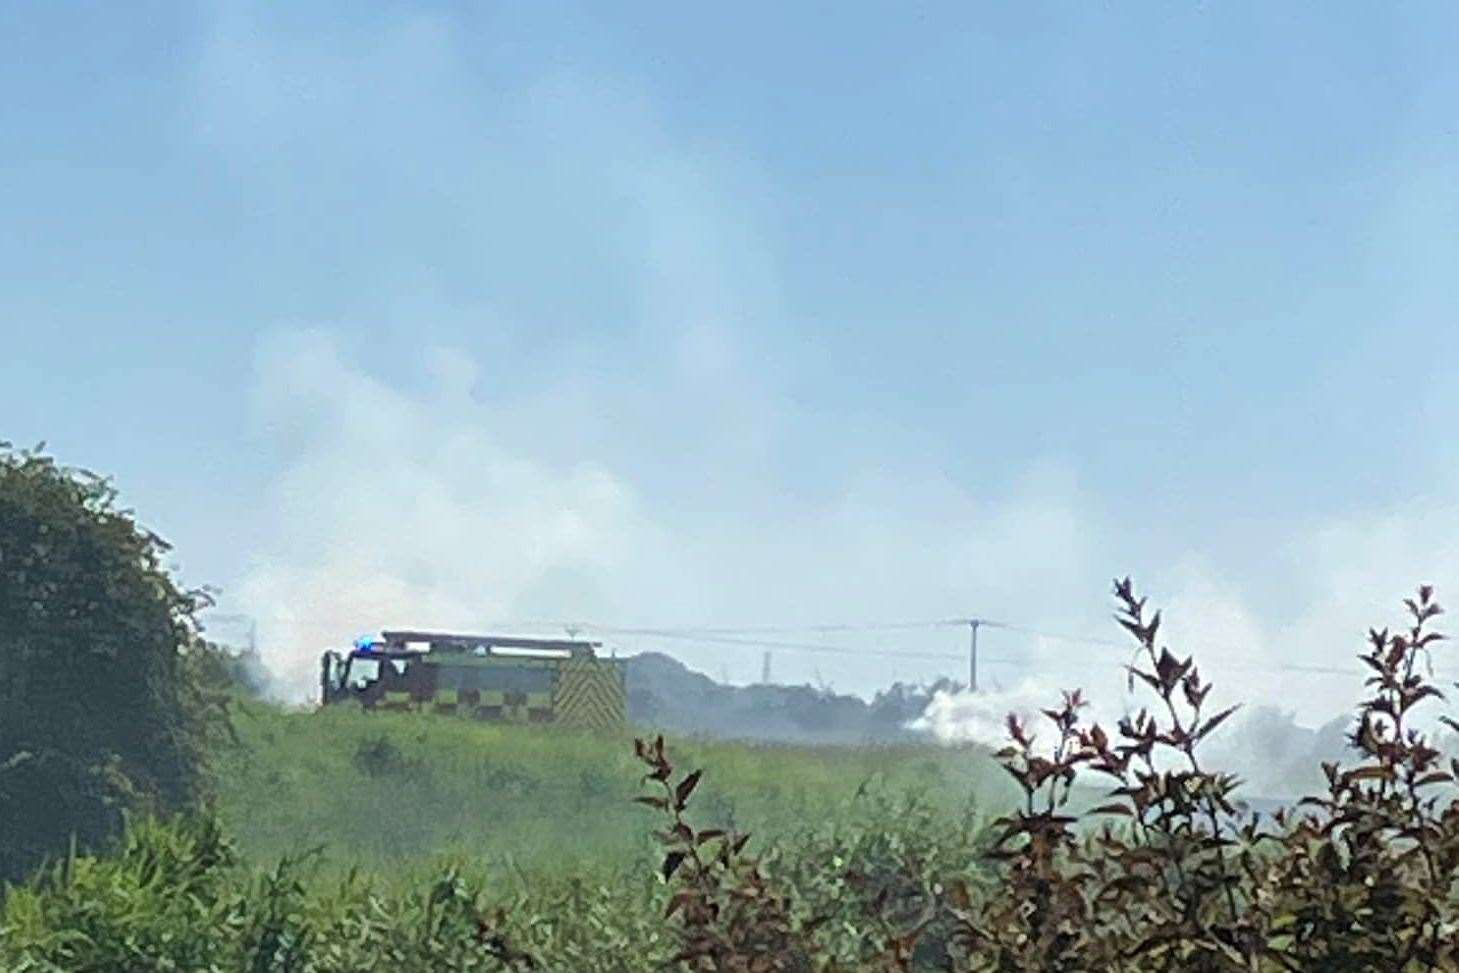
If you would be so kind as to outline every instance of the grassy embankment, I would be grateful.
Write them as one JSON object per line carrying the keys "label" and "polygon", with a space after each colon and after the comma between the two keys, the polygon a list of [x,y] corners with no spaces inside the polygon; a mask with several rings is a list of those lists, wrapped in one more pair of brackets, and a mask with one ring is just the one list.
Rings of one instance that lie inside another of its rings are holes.
{"label": "grassy embankment", "polygon": [[[526,969],[509,950],[530,954],[538,970],[640,973],[667,968],[683,943],[664,916],[669,888],[659,876],[665,853],[651,833],[664,827],[663,814],[633,803],[644,767],[633,758],[630,733],[592,734],[480,724],[442,717],[350,711],[288,712],[258,703],[240,703],[234,718],[240,741],[216,754],[218,832],[206,816],[161,827],[141,821],[117,853],[62,861],[0,901],[0,968],[55,973],[109,973],[114,970],[306,970],[318,973]],[[789,895],[796,923],[823,922],[818,938],[844,969],[860,969],[885,948],[894,929],[880,921],[879,885],[850,885],[852,874],[917,886],[930,876],[979,876],[986,833],[979,823],[1007,805],[1008,783],[982,751],[927,748],[805,748],[678,740],[670,744],[680,766],[705,769],[689,813],[698,828],[730,824],[750,832],[776,887]]]}
{"label": "grassy embankment", "polygon": [[[531,727],[504,727],[429,715],[369,713],[348,709],[296,713],[249,702],[234,714],[240,745],[226,750],[217,759],[220,818],[246,858],[261,864],[318,847],[325,867],[355,867],[394,875],[445,858],[464,859],[529,875],[583,874],[638,865],[653,858],[652,817],[633,802],[642,768],[632,759],[631,732],[590,734]],[[865,794],[893,803],[911,793],[958,818],[974,803],[983,814],[1006,807],[1009,782],[981,750],[926,747],[816,748],[690,740],[671,741],[682,765],[705,768],[704,783],[695,799],[695,813],[704,826],[734,826],[766,840],[867,813]]]}

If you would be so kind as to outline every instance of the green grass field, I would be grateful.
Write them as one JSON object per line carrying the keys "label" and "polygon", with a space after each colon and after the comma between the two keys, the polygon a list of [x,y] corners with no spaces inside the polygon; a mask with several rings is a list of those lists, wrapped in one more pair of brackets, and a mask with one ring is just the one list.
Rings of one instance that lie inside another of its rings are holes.
{"label": "green grass field", "polygon": [[[0,900],[0,968],[55,973],[110,973],[115,970],[463,971],[519,970],[483,946],[480,922],[553,973],[643,973],[670,968],[681,943],[664,913],[671,888],[660,875],[665,852],[652,833],[667,826],[662,813],[634,803],[643,767],[633,758],[631,734],[569,734],[549,728],[505,727],[434,716],[345,710],[290,712],[255,702],[239,702],[234,718],[239,741],[216,754],[217,802],[214,815],[134,824],[120,850],[61,862]],[[749,849],[786,897],[796,923],[822,922],[817,942],[842,970],[869,969],[898,927],[879,917],[878,888],[916,887],[925,875],[981,881],[986,818],[1006,806],[1010,787],[982,751],[907,747],[869,749],[756,746],[699,740],[669,740],[669,754],[679,768],[705,771],[689,809],[697,828],[731,824],[753,834]],[[849,875],[867,876],[870,886],[851,885]]]}
{"label": "green grass field", "polygon": [[[395,872],[449,857],[536,874],[580,874],[600,868],[617,870],[652,856],[652,815],[635,803],[641,769],[632,756],[632,733],[584,734],[538,727],[499,726],[430,715],[364,712],[342,708],[313,712],[286,711],[260,703],[241,703],[234,713],[240,743],[221,752],[217,762],[220,818],[247,858],[260,863],[318,848],[324,865]],[[1004,808],[1011,794],[1004,776],[981,750],[930,747],[818,748],[670,739],[680,766],[702,767],[706,775],[693,804],[696,817],[705,826],[733,825],[768,840],[856,813],[858,792],[892,800],[912,793],[955,817],[974,803],[984,814]]]}
{"label": "green grass field", "polygon": [[[664,850],[652,833],[667,826],[662,813],[634,803],[643,769],[633,756],[631,733],[589,734],[475,723],[449,717],[343,709],[301,712],[240,700],[233,716],[238,739],[215,754],[217,802],[213,813],[169,822],[136,821],[120,850],[55,863],[32,882],[0,898],[0,969],[102,973],[119,970],[499,971],[513,967],[482,946],[481,922],[550,971],[635,973],[672,968],[679,941],[665,915]],[[921,882],[921,876],[982,878],[988,818],[1007,808],[1013,794],[1005,776],[981,750],[926,747],[847,748],[768,746],[670,738],[670,756],[681,770],[704,769],[688,815],[697,828],[731,825],[753,835],[749,850],[786,895],[797,924],[818,917],[820,947],[844,969],[860,969],[885,947],[896,928],[881,921],[875,882]],[[851,886],[848,875],[872,876],[873,886]]]}
{"label": "green grass field", "polygon": [[[667,854],[653,832],[667,827],[664,813],[635,804],[643,767],[632,755],[632,733],[592,734],[478,723],[448,717],[335,708],[307,713],[239,700],[233,717],[238,740],[215,753],[217,802],[213,814],[135,823],[122,847],[103,855],[62,860],[0,901],[0,968],[57,973],[110,973],[115,970],[463,971],[528,969],[487,947],[502,942],[542,971],[632,973],[672,969],[685,940],[667,912],[675,887],[662,876]],[[837,970],[888,969],[881,959],[913,922],[921,929],[913,970],[946,969],[954,928],[948,912],[924,913],[940,882],[968,888],[979,903],[997,902],[1001,890],[987,854],[994,838],[985,823],[1013,805],[1013,784],[983,750],[908,746],[874,748],[773,746],[670,738],[669,754],[679,771],[704,770],[688,811],[694,828],[732,826],[751,833],[752,868],[782,900],[784,921]]]}

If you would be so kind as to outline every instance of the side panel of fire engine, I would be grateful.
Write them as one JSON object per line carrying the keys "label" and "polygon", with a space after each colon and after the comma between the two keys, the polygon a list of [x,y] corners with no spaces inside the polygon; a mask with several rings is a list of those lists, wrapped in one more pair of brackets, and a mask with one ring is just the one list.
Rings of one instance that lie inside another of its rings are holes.
{"label": "side panel of fire engine", "polygon": [[435,670],[435,693],[430,705],[434,711],[492,721],[524,723],[548,723],[586,728],[610,728],[626,722],[626,697],[622,668],[613,660],[605,660],[582,654],[567,659],[483,658],[464,657],[434,661],[429,666]]}
{"label": "side panel of fire engine", "polygon": [[606,660],[580,655],[559,663],[553,699],[554,719],[560,724],[589,728],[608,728],[623,725],[626,721],[626,694],[622,667],[614,660]]}
{"label": "side panel of fire engine", "polygon": [[566,658],[516,657],[456,653],[401,655],[353,653],[348,684],[339,683],[341,659],[328,653],[322,661],[322,697],[325,705],[353,701],[367,709],[425,711],[491,721],[523,723],[546,723],[590,729],[609,729],[626,723],[626,693],[623,666],[616,660],[598,658],[590,653],[575,653]]}

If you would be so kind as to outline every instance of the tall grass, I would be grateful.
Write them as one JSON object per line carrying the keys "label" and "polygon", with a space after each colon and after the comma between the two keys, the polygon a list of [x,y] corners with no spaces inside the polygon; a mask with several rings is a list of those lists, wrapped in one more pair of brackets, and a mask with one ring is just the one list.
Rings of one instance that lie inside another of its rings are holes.
{"label": "tall grass", "polygon": [[[668,888],[656,870],[661,844],[635,798],[641,776],[629,735],[565,733],[548,728],[504,727],[433,716],[338,709],[302,713],[241,701],[234,712],[238,739],[214,756],[217,798],[210,813],[169,823],[138,822],[115,853],[101,857],[68,857],[7,894],[0,910],[0,969],[50,971],[410,971],[515,969],[640,971],[662,969],[678,947],[662,919]],[[949,874],[970,874],[980,846],[978,795],[1000,807],[1008,789],[982,751],[903,747],[863,749],[759,746],[686,739],[676,750],[709,770],[695,810],[706,826],[751,828],[778,880],[797,891],[797,901],[841,917],[829,940],[838,955],[851,959],[881,942],[836,869],[882,874],[910,856]]]}
{"label": "tall grass", "polygon": [[[258,703],[242,705],[235,719],[241,741],[217,755],[218,816],[245,858],[258,864],[316,849],[326,866],[399,872],[430,868],[442,856],[543,876],[617,871],[649,859],[656,847],[632,801],[640,769],[632,758],[631,734],[569,733],[547,727],[507,727],[429,715],[363,712],[346,708],[294,713]],[[982,805],[1001,808],[1010,792],[1007,782],[983,751],[899,746],[867,749],[740,744],[688,739],[676,742],[676,752],[710,771],[696,809],[708,825],[746,828],[767,839],[801,830],[806,822],[833,822],[843,817],[857,792],[920,793],[931,806],[954,813],[976,796]]]}

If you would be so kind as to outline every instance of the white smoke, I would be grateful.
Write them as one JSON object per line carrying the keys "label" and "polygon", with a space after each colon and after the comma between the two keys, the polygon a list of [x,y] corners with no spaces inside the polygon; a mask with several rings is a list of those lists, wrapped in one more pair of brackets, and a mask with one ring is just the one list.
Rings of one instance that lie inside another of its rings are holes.
{"label": "white smoke", "polygon": [[[976,591],[1017,613],[1041,612],[1050,591],[1069,604],[1103,584],[1081,561],[1090,546],[1078,512],[1057,481],[1030,480],[1021,493],[995,502],[979,501],[937,474],[911,479],[873,470],[854,477],[813,507],[765,497],[753,485],[754,469],[719,473],[718,491],[743,483],[753,501],[738,509],[683,509],[682,499],[658,485],[651,505],[639,483],[601,461],[554,462],[501,431],[524,421],[519,402],[485,405],[470,389],[491,379],[464,356],[432,352],[410,373],[424,376],[424,388],[380,380],[355,363],[337,338],[321,331],[279,332],[263,344],[257,357],[253,410],[258,435],[277,456],[278,471],[265,496],[267,531],[232,602],[258,617],[260,650],[291,698],[303,698],[313,687],[319,651],[386,626],[463,628],[533,620],[731,624],[946,616]],[[784,653],[775,664],[782,679],[808,681],[823,668],[837,689],[870,693],[920,664],[926,677],[959,671],[964,634],[945,630],[897,637],[881,649],[939,650],[951,661],[894,664],[883,657]],[[748,677],[760,663],[759,650],[690,645],[677,654],[706,671]],[[704,436],[717,436],[719,426],[710,419]]]}
{"label": "white smoke", "polygon": [[[311,685],[319,651],[346,644],[353,633],[393,626],[460,628],[501,617],[530,594],[531,586],[554,572],[610,573],[638,525],[633,500],[625,485],[591,462],[555,470],[508,452],[476,423],[461,385],[471,374],[465,359],[436,357],[440,380],[430,401],[419,401],[346,365],[332,340],[315,332],[276,336],[262,348],[258,364],[257,417],[263,431],[284,454],[284,468],[269,490],[269,506],[277,529],[267,553],[257,559],[236,596],[261,619],[260,636],[266,661],[293,694]],[[592,608],[591,584],[561,605],[564,611]]]}
{"label": "white smoke", "polygon": [[[339,317],[377,314],[367,333],[390,348],[417,347],[416,333],[452,335],[476,354],[429,350],[385,364],[386,351],[352,346],[347,325],[334,332],[280,331],[263,343],[252,371],[255,432],[276,459],[243,581],[226,599],[258,616],[260,648],[293,699],[309,693],[318,651],[384,625],[463,626],[545,618],[666,624],[810,623],[987,614],[1052,630],[1119,637],[1108,621],[1110,575],[1132,571],[1166,613],[1174,648],[1195,653],[1223,702],[1278,702],[1311,727],[1349,706],[1360,676],[1280,670],[1281,665],[1354,669],[1364,627],[1395,620],[1396,599],[1422,580],[1459,600],[1459,516],[1453,467],[1423,466],[1431,493],[1320,523],[1229,526],[1251,552],[1222,559],[1191,554],[1174,524],[1141,532],[1139,516],[1090,499],[1075,476],[1081,456],[1016,458],[1028,467],[959,477],[953,458],[977,451],[977,422],[1000,423],[995,409],[973,421],[964,444],[898,423],[895,411],[796,401],[817,383],[793,363],[816,357],[792,339],[773,343],[788,315],[776,262],[777,191],[751,162],[675,136],[640,91],[609,78],[553,74],[478,100],[479,56],[440,14],[380,18],[365,43],[344,45],[282,33],[245,4],[218,18],[197,68],[196,138],[226,161],[241,201],[287,258],[310,262],[325,252],[351,302],[328,304]],[[1082,687],[1098,707],[1124,706],[1123,649],[1038,641],[989,630],[985,643],[992,674],[1015,686]],[[774,661],[779,678],[809,681],[820,667],[837,688],[868,692],[900,679],[962,674],[963,665],[782,653]],[[703,671],[752,678],[761,650],[688,646],[677,653]],[[991,702],[941,703],[936,724],[948,738],[987,736]],[[957,653],[963,636],[941,632],[864,647]],[[509,310],[556,288],[590,296],[518,322]],[[552,316],[585,320],[548,341]],[[1426,190],[1410,201],[1414,216],[1432,217]],[[1434,425],[1453,412],[1435,398]],[[968,480],[1014,485],[969,489]]]}
{"label": "white smoke", "polygon": [[1010,742],[1007,721],[1010,715],[1016,717],[1038,741],[1047,744],[1056,731],[1042,714],[1043,709],[1057,708],[1061,700],[1060,694],[1043,682],[1029,679],[1008,690],[981,692],[939,690],[934,694],[921,717],[911,722],[910,728],[928,734],[940,743],[951,745],[973,743],[996,749]]}
{"label": "white smoke", "polygon": [[[815,506],[766,496],[753,485],[754,471],[719,470],[719,489],[732,493],[741,483],[753,501],[735,509],[687,509],[672,492],[622,471],[639,467],[611,447],[568,463],[530,447],[519,427],[530,419],[519,400],[485,404],[479,394],[492,372],[464,354],[429,350],[408,369],[413,381],[383,381],[358,364],[340,339],[323,331],[279,332],[261,345],[255,366],[253,410],[258,434],[277,456],[277,471],[264,500],[269,526],[231,603],[257,615],[263,657],[288,699],[305,699],[313,689],[319,652],[385,626],[471,628],[521,620],[730,624],[947,617],[976,599],[1017,621],[1120,639],[1108,619],[1106,531],[1059,477],[1028,477],[1019,493],[991,502],[975,498],[932,470],[902,476],[876,469],[851,477]],[[1293,608],[1285,614],[1256,611],[1251,581],[1238,583],[1208,560],[1189,556],[1153,574],[1152,601],[1164,609],[1163,637],[1179,654],[1193,653],[1215,690],[1209,707],[1278,705],[1304,733],[1348,709],[1362,690],[1357,656],[1366,624],[1402,623],[1396,602],[1416,568],[1441,581],[1459,532],[1448,508],[1432,506],[1323,528],[1288,540],[1301,569],[1268,571],[1264,585],[1290,584]],[[1133,648],[1075,644],[987,629],[983,635],[986,686],[1001,679],[1013,689],[936,698],[917,725],[938,741],[1000,743],[1009,711],[1032,715],[1077,686],[1106,723],[1143,701],[1127,696],[1123,667]],[[824,672],[838,689],[869,693],[902,676],[961,675],[965,633],[896,634],[876,648],[947,652],[950,662],[892,663],[879,656],[777,655],[778,677],[809,682]],[[702,671],[751,679],[761,659],[758,648],[655,644],[621,648],[668,648]],[[1440,680],[1454,673],[1445,642],[1437,651]]]}

